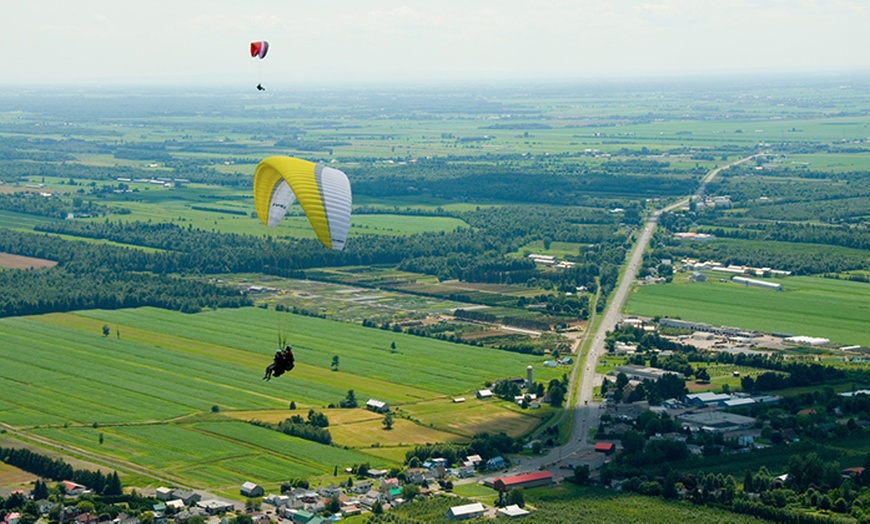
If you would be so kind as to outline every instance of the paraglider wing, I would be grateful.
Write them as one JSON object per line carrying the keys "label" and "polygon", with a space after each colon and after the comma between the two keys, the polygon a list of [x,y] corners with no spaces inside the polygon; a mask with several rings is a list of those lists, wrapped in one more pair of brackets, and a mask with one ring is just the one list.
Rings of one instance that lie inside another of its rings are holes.
{"label": "paraglider wing", "polygon": [[250,43],[250,53],[252,58],[258,58],[263,59],[266,55],[268,51],[269,47],[269,43],[266,41],[258,41]]}
{"label": "paraglider wing", "polygon": [[260,221],[271,227],[277,226],[283,218],[291,205],[298,200],[311,226],[321,243],[328,248],[342,251],[349,231],[352,201],[350,185],[346,175],[342,171],[304,160],[283,156],[272,156],[261,161],[255,170],[253,186],[255,208]]}

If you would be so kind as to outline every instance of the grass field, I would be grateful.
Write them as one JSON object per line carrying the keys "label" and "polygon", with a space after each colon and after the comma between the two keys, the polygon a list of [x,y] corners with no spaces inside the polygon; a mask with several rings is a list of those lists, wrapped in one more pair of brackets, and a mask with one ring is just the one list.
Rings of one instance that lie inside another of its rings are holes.
{"label": "grass field", "polygon": [[720,325],[725,325],[766,332],[784,332],[800,335],[829,338],[835,345],[870,345],[870,284],[812,277],[789,277],[775,280],[783,285],[784,290],[780,292],[742,286],[729,282],[719,282],[711,276],[706,282],[690,282],[676,277],[672,284],[634,287],[624,310],[629,314],[652,316],[667,316]]}
{"label": "grass field", "polygon": [[[389,468],[402,460],[410,444],[463,440],[479,431],[506,431],[517,436],[540,422],[540,416],[500,401],[476,401],[472,390],[505,374],[517,375],[543,358],[444,342],[315,318],[289,315],[289,337],[298,361],[292,374],[266,383],[259,377],[274,348],[276,312],[257,308],[213,311],[190,315],[149,308],[109,311],[96,310],[0,320],[0,359],[4,364],[0,370],[0,420],[27,433],[81,450],[88,456],[129,463],[176,478],[181,484],[224,490],[252,477],[274,484],[293,476],[328,475],[334,468],[365,462]],[[326,411],[336,447],[323,446],[245,423],[249,420],[280,421],[294,414],[287,407],[294,400],[303,416],[309,408]],[[398,410],[393,431],[383,430],[382,417],[360,408],[353,410],[324,409],[342,399],[353,388],[361,405],[369,398],[385,399]],[[470,398],[465,404],[453,404],[450,399],[457,394]],[[340,357],[340,371],[329,370],[334,354]],[[111,326],[111,336],[102,336],[103,325]],[[392,354],[389,346],[394,340],[401,350]]]}

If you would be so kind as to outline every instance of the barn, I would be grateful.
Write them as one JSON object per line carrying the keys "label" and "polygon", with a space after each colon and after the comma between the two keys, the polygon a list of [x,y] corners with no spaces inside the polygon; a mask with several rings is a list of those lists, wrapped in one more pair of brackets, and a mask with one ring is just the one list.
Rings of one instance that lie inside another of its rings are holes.
{"label": "barn", "polygon": [[547,471],[536,472],[521,474],[513,476],[496,478],[492,487],[498,491],[506,491],[518,487],[527,488],[548,485],[553,483],[553,476]]}

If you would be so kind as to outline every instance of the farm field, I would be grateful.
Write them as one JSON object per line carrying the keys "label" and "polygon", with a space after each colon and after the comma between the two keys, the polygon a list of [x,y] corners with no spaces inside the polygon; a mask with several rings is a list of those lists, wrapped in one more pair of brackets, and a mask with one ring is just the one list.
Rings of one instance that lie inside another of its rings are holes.
{"label": "farm field", "polygon": [[48,260],[31,257],[13,255],[6,253],[0,253],[0,269],[4,268],[11,269],[30,269],[52,267],[56,265],[56,262]]}
{"label": "farm field", "polygon": [[[114,462],[133,464],[175,478],[180,484],[225,491],[252,476],[274,484],[293,476],[310,477],[329,474],[333,467],[365,462],[384,467],[398,465],[410,444],[464,439],[481,430],[506,431],[516,436],[535,426],[540,419],[501,401],[476,401],[472,390],[500,376],[493,368],[521,374],[529,364],[539,364],[543,358],[455,344],[320,319],[289,314],[289,337],[297,357],[297,368],[285,378],[262,382],[261,371],[272,355],[275,333],[275,311],[256,308],[212,311],[190,315],[149,308],[112,311],[96,310],[1,319],[0,386],[5,392],[0,405],[0,419],[10,427]],[[303,416],[310,407],[329,414],[334,443],[347,449],[325,446],[245,423],[250,420],[281,421],[295,413],[287,408],[293,400]],[[330,410],[325,407],[344,398],[348,389],[353,389],[361,405],[370,397],[388,401],[398,410],[393,431],[384,430],[381,417],[364,410]],[[460,405],[451,403],[452,395],[465,395],[470,401]],[[340,356],[340,371],[330,371],[332,356]],[[103,336],[102,326],[110,326],[110,336]],[[401,350],[390,353],[393,340]]]}
{"label": "farm field", "polygon": [[541,522],[557,524],[592,523],[618,523],[655,524],[663,522],[701,522],[715,524],[760,524],[766,521],[752,517],[714,509],[685,502],[668,502],[659,498],[617,492],[599,487],[579,487],[567,482],[555,487],[526,489],[525,501],[537,508],[533,515]]}
{"label": "farm field", "polygon": [[766,332],[784,332],[799,335],[828,338],[836,345],[870,345],[870,284],[814,277],[789,277],[775,280],[783,285],[784,290],[780,292],[742,286],[729,282],[718,282],[711,273],[706,282],[692,282],[675,278],[673,283],[662,285],[638,286],[633,289],[625,308],[627,314],[650,316],[667,316],[717,325],[725,325]]}

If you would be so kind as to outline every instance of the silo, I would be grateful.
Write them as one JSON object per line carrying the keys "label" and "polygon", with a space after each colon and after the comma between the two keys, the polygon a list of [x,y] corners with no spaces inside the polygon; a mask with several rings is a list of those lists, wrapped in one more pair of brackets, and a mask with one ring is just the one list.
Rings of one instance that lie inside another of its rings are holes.
{"label": "silo", "polygon": [[534,366],[530,365],[527,367],[527,371],[526,388],[531,387],[533,380],[533,367]]}

